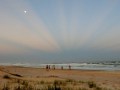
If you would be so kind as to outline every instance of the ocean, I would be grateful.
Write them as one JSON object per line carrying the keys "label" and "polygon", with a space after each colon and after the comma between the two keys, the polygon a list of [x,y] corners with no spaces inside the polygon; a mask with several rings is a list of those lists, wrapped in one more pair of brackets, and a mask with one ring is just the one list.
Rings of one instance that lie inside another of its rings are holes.
{"label": "ocean", "polygon": [[25,64],[19,63],[13,63],[15,64],[11,63],[0,63],[0,65],[9,66],[13,65],[11,66],[16,66],[31,67],[40,68],[44,68],[47,66],[45,65],[50,65],[52,67],[54,65],[55,65],[56,70],[57,69],[61,69],[62,66],[63,68],[64,69],[69,69],[69,64],[71,67],[71,69],[84,70],[106,70],[110,71],[108,70],[113,71],[120,70],[120,63],[71,63],[59,64],[37,64],[23,63]]}

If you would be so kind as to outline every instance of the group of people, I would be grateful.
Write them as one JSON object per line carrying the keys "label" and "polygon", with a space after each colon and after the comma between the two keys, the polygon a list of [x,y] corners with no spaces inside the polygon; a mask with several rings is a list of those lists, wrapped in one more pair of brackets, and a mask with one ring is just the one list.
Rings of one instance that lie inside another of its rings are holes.
{"label": "group of people", "polygon": [[[46,65],[46,69],[48,70],[51,69],[51,66],[50,65]],[[55,71],[55,65],[52,65],[52,70],[53,68]]]}
{"label": "group of people", "polygon": [[[50,66],[52,65],[46,65],[46,70],[50,70],[51,69],[55,70],[56,69],[55,65]],[[71,65],[70,66],[69,64],[68,69],[71,70]],[[61,67],[62,71],[64,69],[62,65]]]}

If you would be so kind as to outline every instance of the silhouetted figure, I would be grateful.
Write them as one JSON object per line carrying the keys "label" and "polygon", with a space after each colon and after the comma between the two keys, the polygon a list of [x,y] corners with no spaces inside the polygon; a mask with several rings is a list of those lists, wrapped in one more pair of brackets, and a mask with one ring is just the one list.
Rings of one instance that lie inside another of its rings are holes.
{"label": "silhouetted figure", "polygon": [[48,70],[48,65],[46,65],[46,70]]}
{"label": "silhouetted figure", "polygon": [[61,70],[63,70],[63,66],[61,66]]}
{"label": "silhouetted figure", "polygon": [[53,64],[52,69],[55,70],[55,65],[54,66]]}
{"label": "silhouetted figure", "polygon": [[71,65],[69,65],[69,70],[71,70]]}

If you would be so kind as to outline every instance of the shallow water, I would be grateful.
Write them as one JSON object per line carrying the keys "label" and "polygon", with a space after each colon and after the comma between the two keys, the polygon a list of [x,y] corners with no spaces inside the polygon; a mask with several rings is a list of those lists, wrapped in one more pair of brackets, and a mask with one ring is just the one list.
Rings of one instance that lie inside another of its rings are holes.
{"label": "shallow water", "polygon": [[47,66],[45,65],[50,65],[52,67],[54,65],[55,65],[56,69],[61,69],[62,65],[64,69],[69,69],[69,64],[71,67],[71,69],[77,69],[80,70],[78,69],[87,70],[110,70],[111,71],[120,70],[120,64],[110,64],[112,63],[108,64],[110,63],[104,64],[99,63],[95,64],[81,63],[75,63],[63,64],[31,64],[27,63],[23,64],[19,63],[14,64],[8,63],[0,63],[0,65],[4,65],[9,66],[9,65],[18,66],[31,67],[44,68]]}

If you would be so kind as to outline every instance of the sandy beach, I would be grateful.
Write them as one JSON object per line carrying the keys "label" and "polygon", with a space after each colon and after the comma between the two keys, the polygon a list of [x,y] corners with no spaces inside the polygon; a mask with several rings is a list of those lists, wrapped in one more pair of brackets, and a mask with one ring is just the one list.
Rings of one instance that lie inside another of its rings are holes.
{"label": "sandy beach", "polygon": [[[0,81],[1,89],[6,83],[13,84],[12,80],[13,81],[18,79],[19,80],[24,80],[28,82],[34,81],[35,82],[40,82],[42,81],[47,82],[51,82],[51,83],[55,81],[55,80],[66,81],[67,83],[67,80],[71,82],[77,83],[75,84],[77,85],[67,85],[63,87],[67,87],[70,86],[71,89],[70,90],[74,89],[75,90],[107,90],[120,90],[120,71],[105,71],[89,70],[67,70],[69,69],[63,70],[58,69],[54,70],[49,70],[38,68],[27,67],[11,66],[0,66]],[[89,83],[87,82],[94,82],[95,86],[96,87],[89,87]],[[6,78],[3,76],[8,75],[9,77],[10,78]],[[65,88],[63,89],[59,89],[62,90],[66,90]],[[39,89],[42,90],[44,90],[44,89]],[[79,87],[79,89],[76,88]],[[38,89],[36,89],[36,90],[40,90]],[[45,89],[46,90],[48,90],[49,89]],[[43,86],[45,85],[40,85]],[[12,90],[11,88],[10,90]],[[20,90],[22,90],[21,88]],[[34,90],[33,88],[32,90]],[[54,90],[53,88],[52,90]]]}

